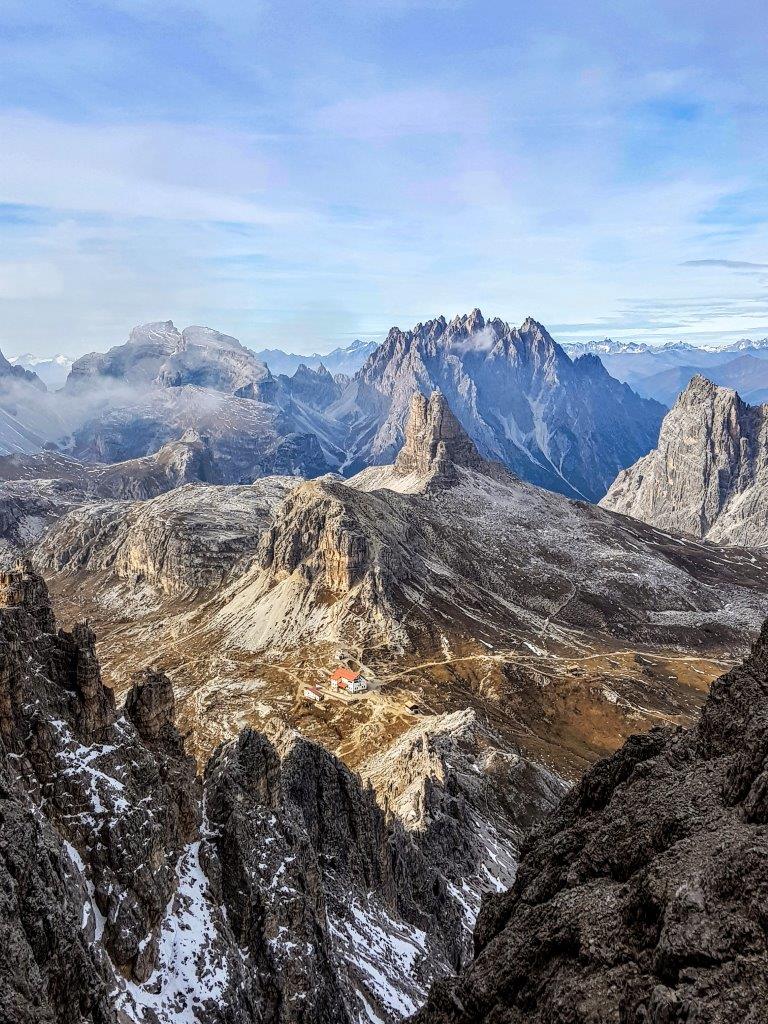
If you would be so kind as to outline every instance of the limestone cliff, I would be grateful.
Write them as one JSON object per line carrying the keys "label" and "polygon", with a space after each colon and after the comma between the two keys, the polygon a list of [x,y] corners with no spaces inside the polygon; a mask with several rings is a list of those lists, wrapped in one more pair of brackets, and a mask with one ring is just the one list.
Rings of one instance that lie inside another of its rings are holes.
{"label": "limestone cliff", "polygon": [[664,420],[657,448],[634,465],[620,473],[601,503],[604,507],[644,521],[662,529],[685,533],[719,543],[758,547],[768,544],[768,406],[749,406],[732,390],[718,386],[699,376],[695,376]]}

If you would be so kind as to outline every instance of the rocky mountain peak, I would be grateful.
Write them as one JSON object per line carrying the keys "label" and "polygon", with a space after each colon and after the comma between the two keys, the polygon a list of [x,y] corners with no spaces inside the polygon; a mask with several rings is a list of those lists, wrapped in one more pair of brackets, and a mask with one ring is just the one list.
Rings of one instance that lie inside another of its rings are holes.
{"label": "rocky mountain peak", "polygon": [[529,316],[523,322],[519,329],[509,331],[513,340],[519,339],[515,347],[518,351],[522,348],[532,359],[535,365],[556,365],[559,360],[563,358],[564,352],[542,324]]}
{"label": "rocky mountain peak", "polygon": [[162,446],[155,457],[159,467],[164,470],[173,486],[194,482],[221,483],[222,477],[208,437],[191,428],[184,432],[178,440],[169,442]]}
{"label": "rocky mountain peak", "polygon": [[681,406],[693,406],[703,403],[710,403],[717,399],[721,402],[727,403],[740,402],[739,396],[734,390],[717,385],[703,375],[697,373],[691,379],[687,386],[678,396],[677,404]]}
{"label": "rocky mountain peak", "polygon": [[181,337],[184,347],[189,346],[205,348],[232,350],[238,352],[247,351],[238,339],[207,327],[194,325],[184,328]]}
{"label": "rocky mountain peak", "polygon": [[414,472],[420,476],[431,476],[434,484],[449,485],[456,480],[456,466],[482,470],[487,464],[480,456],[474,444],[452,411],[441,390],[434,390],[428,400],[420,391],[413,394],[409,418],[405,430],[405,442],[395,461],[395,471],[402,476]]}
{"label": "rocky mountain peak", "polygon": [[743,402],[735,390],[719,386],[697,373],[664,419],[656,449],[618,475],[601,504],[610,509],[640,519],[663,530],[671,530],[718,542],[762,547],[768,540],[768,406],[751,406]]}
{"label": "rocky mountain peak", "polygon": [[587,352],[578,356],[574,361],[574,364],[580,372],[592,377],[601,377],[608,378],[609,374],[597,353],[591,353]]}
{"label": "rocky mountain peak", "polygon": [[549,338],[550,336],[545,327],[531,316],[527,316],[524,320],[520,328],[520,333],[526,333],[530,332],[540,336]]}
{"label": "rocky mountain peak", "polygon": [[144,345],[148,343],[155,345],[161,344],[168,352],[172,351],[181,343],[182,337],[172,320],[147,323],[135,326],[131,331],[126,345]]}
{"label": "rocky mountain peak", "polygon": [[47,588],[41,576],[36,571],[29,560],[25,558],[17,561],[11,570],[0,572],[0,606],[22,608],[30,615],[38,629],[42,632],[51,633],[55,632],[56,625]]}
{"label": "rocky mountain peak", "polygon": [[[405,331],[393,326],[383,343],[366,362],[335,409],[343,418],[352,442],[344,466],[352,475],[368,465],[392,465],[401,445],[414,391],[428,394],[438,387],[448,396],[454,414],[484,458],[496,460],[524,479],[575,498],[600,499],[621,468],[648,451],[656,440],[664,408],[658,403],[643,399],[591,362],[577,367],[540,323],[529,316],[520,327],[513,327],[497,317],[487,318],[477,309],[446,322],[442,315]],[[565,423],[578,423],[578,431],[563,428]]]}
{"label": "rocky mountain peak", "polygon": [[480,309],[475,307],[470,313],[458,315],[451,321],[449,327],[455,330],[458,328],[470,335],[478,332],[484,329],[486,325],[486,321]]}

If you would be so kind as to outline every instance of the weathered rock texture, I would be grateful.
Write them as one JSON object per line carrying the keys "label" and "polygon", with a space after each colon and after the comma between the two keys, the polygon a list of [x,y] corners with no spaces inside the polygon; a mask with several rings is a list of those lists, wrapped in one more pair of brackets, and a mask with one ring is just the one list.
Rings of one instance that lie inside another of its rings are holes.
{"label": "weathered rock texture", "polygon": [[394,463],[395,472],[404,476],[410,474],[423,478],[429,476],[431,487],[438,488],[458,481],[457,466],[480,470],[489,465],[487,461],[481,458],[475,446],[451,410],[444,396],[438,389],[427,399],[419,392],[415,392],[411,404],[409,418],[406,424],[404,443]]}
{"label": "weathered rock texture", "polygon": [[7,1021],[117,1021],[115,998],[118,980],[147,978],[157,953],[157,932],[175,888],[177,858],[198,827],[199,807],[193,762],[184,756],[180,743],[172,749],[149,751],[128,719],[116,717],[113,694],[102,685],[92,632],[84,625],[57,634],[43,582],[24,564],[3,577],[0,596],[0,674],[0,889],[5,906],[0,916],[4,954],[0,961],[0,1001]]}
{"label": "weathered rock texture", "polygon": [[49,527],[71,510],[101,499],[146,500],[188,483],[197,482],[214,484],[221,482],[221,472],[207,440],[189,430],[178,440],[167,443],[155,454],[110,465],[90,465],[55,451],[0,457],[0,555],[29,549]]}
{"label": "weathered rock texture", "polygon": [[716,681],[695,729],[635,736],[612,757],[591,769],[554,814],[527,839],[514,888],[483,908],[475,934],[476,960],[458,980],[437,983],[417,1024],[469,1024],[487,1020],[503,1024],[689,1024],[760,1024],[768,1004],[768,944],[765,909],[768,898],[768,778],[766,767],[768,724],[768,625],[744,664]]}
{"label": "weathered rock texture", "polygon": [[662,529],[685,533],[719,543],[761,548],[768,543],[768,406],[748,406],[735,391],[717,386],[700,376],[695,376],[664,420],[656,449],[620,473],[601,503],[604,507],[640,519]]}
{"label": "weathered rock texture", "polygon": [[[503,860],[503,870],[512,873],[524,808],[534,813],[551,802],[559,784],[537,768],[542,780],[520,793],[520,823],[492,824],[486,799],[452,778],[447,761],[423,763],[421,781],[413,763],[401,787],[430,793],[430,839],[381,807],[373,789],[328,752],[276,721],[265,735],[249,730],[217,749],[199,779],[175,724],[173,687],[166,676],[152,669],[136,674],[121,713],[101,678],[88,625],[57,633],[45,585],[27,562],[0,576],[0,942],[0,1005],[7,1024],[348,1024],[363,1020],[395,1021],[417,1009],[433,979],[460,968],[468,952],[468,933],[488,864]],[[466,776],[479,774],[479,737],[464,731],[461,752],[447,741]],[[463,876],[445,862],[455,842],[461,849],[474,904],[468,905]],[[391,783],[404,763],[397,758],[390,767]],[[484,848],[477,835],[494,837]]]}
{"label": "weathered rock texture", "polygon": [[393,328],[381,346],[367,360],[338,402],[328,411],[346,424],[348,432],[346,472],[353,473],[367,465],[391,463],[401,446],[413,391],[429,394],[439,388],[483,457],[499,461],[524,479],[576,498],[600,499],[618,471],[654,446],[664,409],[660,404],[641,398],[609,375],[596,356],[588,355],[572,361],[541,324],[529,318],[517,329],[496,318],[486,320],[478,309],[448,322],[442,316],[406,331]]}
{"label": "weathered rock texture", "polygon": [[219,586],[238,563],[245,565],[258,546],[260,534],[271,521],[275,506],[296,487],[293,478],[272,477],[248,486],[228,487],[183,486],[148,501],[89,503],[69,513],[42,540],[33,554],[38,569],[106,575],[112,580],[136,588],[143,585],[164,594],[183,594]]}

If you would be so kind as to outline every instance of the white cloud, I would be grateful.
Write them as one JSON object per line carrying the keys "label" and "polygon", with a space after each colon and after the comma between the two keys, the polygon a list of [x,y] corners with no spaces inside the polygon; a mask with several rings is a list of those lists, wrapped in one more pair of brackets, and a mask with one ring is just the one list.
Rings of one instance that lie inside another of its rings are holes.
{"label": "white cloud", "polygon": [[[203,126],[168,124],[124,125],[76,125],[20,112],[0,113],[0,135],[3,139],[4,158],[0,165],[0,202],[122,217],[149,217],[164,220],[211,220],[241,222],[252,225],[279,225],[306,218],[306,211],[284,208],[270,198],[270,164],[258,154],[258,140],[240,132],[224,132]],[[249,197],[255,192],[264,197],[260,202]]]}

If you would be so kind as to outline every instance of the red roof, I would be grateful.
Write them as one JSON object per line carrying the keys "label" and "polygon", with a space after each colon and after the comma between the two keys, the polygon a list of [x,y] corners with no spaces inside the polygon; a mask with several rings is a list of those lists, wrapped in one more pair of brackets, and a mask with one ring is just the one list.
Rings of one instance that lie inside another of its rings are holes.
{"label": "red roof", "polygon": [[337,667],[330,677],[332,681],[336,681],[345,680],[351,682],[359,678],[359,673],[350,670],[342,667]]}

